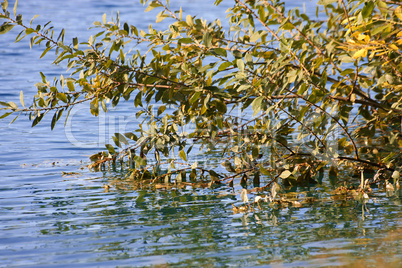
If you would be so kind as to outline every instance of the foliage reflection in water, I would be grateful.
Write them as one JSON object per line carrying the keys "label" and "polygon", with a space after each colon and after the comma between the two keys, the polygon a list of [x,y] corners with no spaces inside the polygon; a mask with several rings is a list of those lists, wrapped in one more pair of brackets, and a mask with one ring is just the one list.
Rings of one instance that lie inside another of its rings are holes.
{"label": "foliage reflection in water", "polygon": [[[232,208],[232,203],[239,207],[243,205],[240,186],[230,187],[225,185],[213,188],[170,184],[155,190],[146,187],[142,189],[125,180],[110,174],[97,178],[87,178],[84,173],[55,178],[52,186],[48,189],[27,189],[26,193],[12,203],[2,206],[1,220],[8,219],[7,224],[2,224],[2,259],[6,265],[27,265],[42,264],[63,265],[81,260],[88,266],[107,264],[143,266],[170,263],[176,265],[217,265],[234,264],[238,265],[285,264],[293,266],[324,266],[365,261],[369,264],[397,264],[400,257],[400,191],[391,193],[381,189],[373,189],[370,200],[366,203],[338,197],[327,183],[310,188],[279,190],[276,199],[300,200],[301,206],[283,205],[262,202],[252,210],[236,214]],[[251,203],[256,194],[251,193],[247,195]],[[2,190],[5,195],[10,194],[12,190]]]}

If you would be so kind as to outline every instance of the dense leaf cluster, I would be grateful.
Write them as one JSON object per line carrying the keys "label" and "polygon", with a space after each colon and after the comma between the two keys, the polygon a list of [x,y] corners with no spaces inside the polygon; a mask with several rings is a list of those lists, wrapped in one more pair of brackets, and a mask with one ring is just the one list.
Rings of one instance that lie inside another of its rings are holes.
{"label": "dense leaf cluster", "polygon": [[[227,11],[228,28],[222,26],[220,19],[211,22],[170,9],[169,2],[141,0],[147,7],[145,11],[160,9],[156,23],[164,21],[164,30],[156,30],[151,26],[145,31],[120,21],[119,16],[109,21],[103,15],[103,21],[93,23],[100,31],[83,43],[74,38],[71,45],[64,44],[64,29],[56,39],[50,25],[26,25],[16,11],[18,0],[14,8],[14,16],[9,13],[7,1],[2,2],[0,34],[4,34],[16,26],[23,29],[15,40],[20,41],[29,35],[31,46],[45,43],[42,57],[51,50],[57,54],[55,64],[66,62],[72,76],[56,78],[51,84],[42,73],[42,81],[37,84],[38,92],[31,107],[25,107],[21,92],[21,107],[11,102],[0,102],[5,112],[0,118],[13,114],[28,114],[35,126],[48,112],[53,114],[52,126],[78,103],[89,102],[91,114],[98,116],[101,108],[106,113],[108,103],[115,107],[122,100],[133,100],[137,115],[145,120],[131,132],[114,134],[115,145],[106,144],[107,150],[91,157],[95,169],[120,162],[128,171],[128,176],[133,179],[166,180],[173,178],[177,180],[204,178],[213,183],[231,182],[238,177],[243,185],[251,176],[255,185],[259,185],[261,176],[271,179],[262,189],[268,187],[280,176],[285,184],[304,185],[314,182],[314,176],[326,166],[331,166],[330,172],[336,175],[336,166],[340,163],[385,171],[399,170],[401,165],[402,71],[402,4],[392,1],[318,0],[316,18],[311,18],[299,9],[288,10],[283,2],[272,0],[235,0],[232,8]],[[200,165],[191,158],[191,150],[213,151],[219,146],[221,161],[227,172]]]}

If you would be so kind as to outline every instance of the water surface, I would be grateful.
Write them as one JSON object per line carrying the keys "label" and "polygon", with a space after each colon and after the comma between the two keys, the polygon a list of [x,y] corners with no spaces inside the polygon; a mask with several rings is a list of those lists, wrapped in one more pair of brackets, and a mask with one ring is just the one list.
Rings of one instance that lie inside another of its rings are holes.
{"label": "water surface", "polygon": [[[265,204],[254,212],[233,214],[232,204],[241,205],[238,187],[201,188],[138,189],[122,180],[118,172],[90,172],[86,167],[88,156],[103,149],[103,145],[117,129],[135,127],[136,122],[130,114],[132,102],[123,104],[106,116],[92,117],[85,105],[76,108],[72,114],[72,119],[65,128],[61,120],[50,133],[50,116],[33,129],[25,116],[8,126],[9,119],[0,121],[1,134],[0,147],[0,266],[9,267],[68,267],[72,265],[84,267],[117,266],[145,266],[163,264],[182,266],[297,266],[308,267],[335,266],[364,261],[368,265],[376,266],[388,263],[399,263],[401,256],[401,197],[389,196],[380,189],[376,189],[365,206],[355,201],[343,202],[332,200],[329,193],[333,188],[325,177],[322,183],[313,188],[298,189],[298,194],[325,200],[300,207],[274,208]],[[146,29],[155,20],[153,12],[144,14],[142,5],[137,1],[76,0],[68,1],[39,0],[35,1],[19,1],[19,11],[27,20],[39,13],[38,24],[52,20],[56,29],[66,28],[66,40],[76,36],[84,41],[88,36],[88,28],[105,13],[120,12],[121,19]],[[13,34],[0,35],[0,99],[19,103],[19,92],[24,89],[26,104],[35,94],[34,84],[41,80],[39,70],[51,78],[64,74],[64,68],[50,65],[54,57],[50,54],[40,60],[41,48],[29,49],[28,40],[14,45],[13,38],[19,31],[15,30]],[[177,6],[182,5],[185,11],[209,19],[220,18],[223,22],[226,8],[232,3],[228,1],[218,8],[211,8],[212,1],[172,1]],[[314,3],[306,1],[307,8],[315,12]],[[109,191],[105,191],[103,184],[114,185]],[[62,172],[75,172],[69,176]]]}

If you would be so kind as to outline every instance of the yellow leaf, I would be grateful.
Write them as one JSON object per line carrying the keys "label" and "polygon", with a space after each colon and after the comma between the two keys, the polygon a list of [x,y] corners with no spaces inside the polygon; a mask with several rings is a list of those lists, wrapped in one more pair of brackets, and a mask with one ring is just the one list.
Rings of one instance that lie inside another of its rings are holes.
{"label": "yellow leaf", "polygon": [[293,174],[288,170],[283,171],[280,175],[280,177],[283,179],[289,178],[288,177],[291,175]]}
{"label": "yellow leaf", "polygon": [[356,94],[351,94],[350,99],[351,102],[354,103],[355,103],[356,98]]}
{"label": "yellow leaf", "polygon": [[357,40],[362,41],[360,40],[365,40],[367,36],[364,34],[360,34],[357,36]]}
{"label": "yellow leaf", "polygon": [[20,101],[23,107],[25,108],[24,99],[23,95],[23,91],[21,89],[20,96]]}
{"label": "yellow leaf", "polygon": [[212,83],[212,79],[210,75],[207,80],[207,86],[210,86]]}
{"label": "yellow leaf", "polygon": [[366,35],[364,39],[365,42],[368,43],[369,43],[370,39],[370,36]]}
{"label": "yellow leaf", "polygon": [[363,41],[367,43],[370,41],[370,36],[365,34],[360,34],[355,38],[359,41]]}
{"label": "yellow leaf", "polygon": [[184,152],[182,149],[179,153],[180,158],[184,160],[185,161],[187,161],[187,157],[185,152]]}
{"label": "yellow leaf", "polygon": [[396,44],[401,45],[402,45],[402,39],[400,39],[396,41]]}
{"label": "yellow leaf", "polygon": [[399,37],[402,37],[402,31],[401,31],[395,36]]}
{"label": "yellow leaf", "polygon": [[190,26],[194,25],[193,24],[193,20],[191,16],[189,15],[187,15],[186,20],[187,24]]}
{"label": "yellow leaf", "polygon": [[388,46],[392,49],[397,51],[398,50],[400,49],[396,46],[397,45],[391,44]]}
{"label": "yellow leaf", "polygon": [[353,56],[354,59],[357,59],[359,57],[365,57],[367,56],[367,52],[368,52],[366,48],[362,48],[364,49],[361,49],[355,52],[355,54]]}
{"label": "yellow leaf", "polygon": [[395,10],[395,15],[400,19],[398,20],[402,20],[402,7],[400,6],[398,6]]}
{"label": "yellow leaf", "polygon": [[163,15],[158,15],[156,21],[156,23],[158,23],[164,20],[167,16],[162,14]]}

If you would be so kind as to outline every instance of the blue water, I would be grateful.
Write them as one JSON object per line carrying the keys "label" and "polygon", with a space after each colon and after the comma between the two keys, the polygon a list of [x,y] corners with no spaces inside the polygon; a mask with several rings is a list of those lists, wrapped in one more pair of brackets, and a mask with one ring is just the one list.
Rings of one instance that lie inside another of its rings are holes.
{"label": "blue water", "polygon": [[[394,196],[387,196],[383,191],[377,190],[365,207],[353,201],[344,203],[332,201],[316,202],[308,206],[277,209],[266,206],[256,212],[233,214],[231,203],[241,204],[238,188],[234,190],[227,187],[216,188],[146,189],[138,190],[133,183],[124,182],[118,172],[90,172],[87,168],[88,156],[102,150],[114,132],[134,128],[138,123],[132,114],[132,101],[96,118],[91,116],[87,104],[73,110],[71,120],[64,126],[63,119],[50,132],[50,115],[33,129],[24,114],[10,126],[11,117],[0,121],[0,267],[62,267],[145,266],[163,264],[182,266],[232,266],[236,267],[259,266],[309,266],[314,267],[342,265],[366,260],[368,264],[376,266],[390,262],[399,263],[401,255],[401,199]],[[19,10],[27,21],[39,13],[38,24],[51,20],[57,31],[66,28],[66,41],[76,36],[82,41],[87,39],[93,21],[101,20],[103,13],[114,14],[119,10],[121,19],[144,29],[154,22],[156,12],[143,13],[144,8],[138,1],[126,0],[119,1],[91,0],[54,1],[50,0],[20,1]],[[42,48],[29,49],[28,39],[19,43],[12,43],[19,30],[15,29],[10,33],[0,36],[0,100],[19,102],[20,91],[24,90],[25,104],[29,103],[36,91],[34,84],[41,81],[40,70],[52,80],[54,76],[67,75],[62,67],[51,65],[55,57],[50,53],[41,60]],[[226,8],[233,2],[227,0],[218,8],[210,6],[213,1],[171,1],[176,6],[183,6],[184,11],[211,20],[219,17],[224,22]],[[313,189],[304,189],[300,194],[329,199],[327,192],[331,185],[325,182]],[[307,0],[307,9],[315,12],[315,4]],[[105,191],[103,184],[113,185],[109,191]],[[69,175],[62,172],[75,172]]]}

